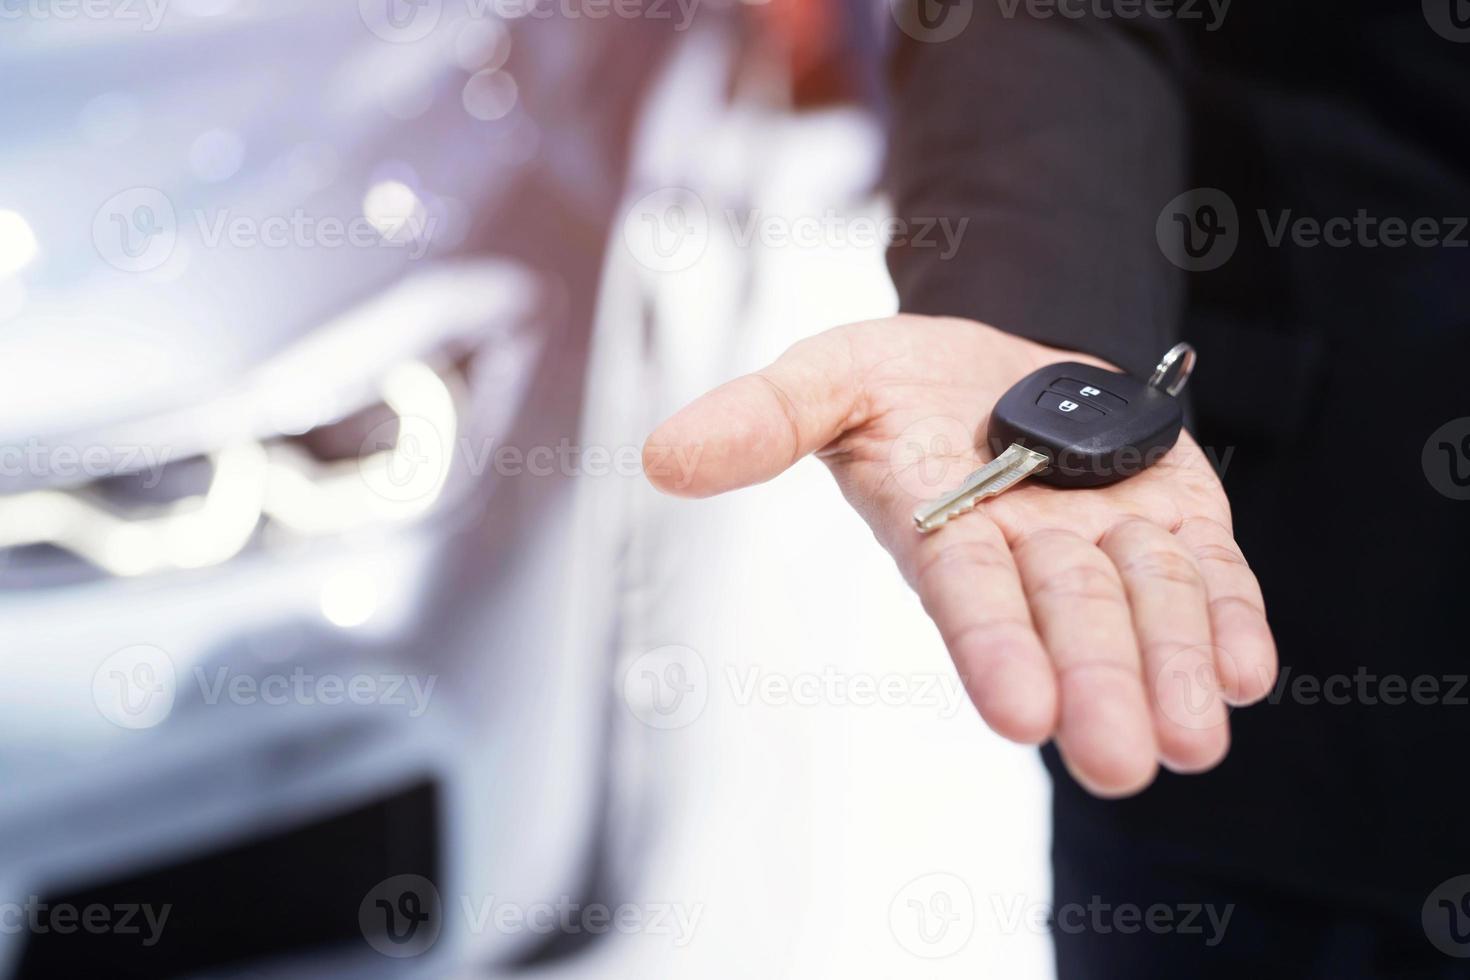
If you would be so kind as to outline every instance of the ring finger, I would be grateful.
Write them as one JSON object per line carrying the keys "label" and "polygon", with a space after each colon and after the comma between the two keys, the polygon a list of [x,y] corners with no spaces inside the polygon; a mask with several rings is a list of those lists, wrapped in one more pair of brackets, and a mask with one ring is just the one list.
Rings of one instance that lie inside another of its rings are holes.
{"label": "ring finger", "polygon": [[1117,524],[1098,543],[1116,567],[1126,590],[1154,710],[1154,724],[1162,761],[1175,771],[1196,772],[1214,767],[1228,750],[1228,721],[1216,674],[1206,587],[1202,574],[1186,548],[1167,530],[1140,518]]}

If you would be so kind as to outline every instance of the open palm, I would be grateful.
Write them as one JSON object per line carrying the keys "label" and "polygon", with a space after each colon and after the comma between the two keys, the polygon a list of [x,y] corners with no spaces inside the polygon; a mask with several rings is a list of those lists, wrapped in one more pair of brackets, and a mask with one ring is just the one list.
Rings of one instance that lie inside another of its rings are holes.
{"label": "open palm", "polygon": [[[892,555],[937,625],[977,708],[993,729],[1016,741],[1039,742],[1055,737],[1072,774],[1097,794],[1135,793],[1151,782],[1158,762],[1185,773],[1211,768],[1228,750],[1227,706],[1262,698],[1275,678],[1275,651],[1256,581],[1233,539],[1228,501],[1212,468],[1187,432],[1156,466],[1108,488],[1061,490],[1029,482],[987,501],[928,536],[917,533],[912,516],[917,504],[953,488],[993,455],[983,445],[989,409],[1014,382],[1046,363],[1094,358],[1042,346],[967,320],[903,316],[838,327],[795,345],[774,364],[704,395],[660,426],[645,446],[645,467],[657,487],[680,495],[707,496],[770,479],[810,452],[824,458],[845,495]],[[695,459],[695,467],[674,473],[663,460]]]}

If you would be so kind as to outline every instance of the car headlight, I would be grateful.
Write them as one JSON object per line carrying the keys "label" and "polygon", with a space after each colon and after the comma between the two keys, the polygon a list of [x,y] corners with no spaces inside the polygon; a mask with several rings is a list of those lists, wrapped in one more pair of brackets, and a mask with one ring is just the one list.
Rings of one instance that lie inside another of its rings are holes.
{"label": "car headlight", "polygon": [[[449,483],[465,405],[471,400],[474,366],[485,345],[519,346],[520,372],[527,370],[526,337],[506,324],[523,319],[529,304],[529,282],[503,274],[465,278],[466,269],[426,274],[430,282],[406,283],[289,349],[209,408],[187,427],[192,439],[217,446],[138,470],[67,485],[0,495],[0,554],[36,549],[65,552],[117,577],[214,566],[242,552],[262,527],[273,525],[290,535],[314,537],[412,521],[434,509]],[[400,328],[409,308],[424,352],[383,363],[384,345],[374,343],[386,320]],[[467,305],[466,287],[476,295]]]}

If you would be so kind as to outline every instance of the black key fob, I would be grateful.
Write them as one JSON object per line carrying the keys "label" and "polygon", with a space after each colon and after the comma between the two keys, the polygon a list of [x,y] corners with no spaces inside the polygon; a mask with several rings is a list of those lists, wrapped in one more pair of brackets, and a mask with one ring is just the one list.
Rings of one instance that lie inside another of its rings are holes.
{"label": "black key fob", "polygon": [[1022,379],[1002,396],[990,415],[987,438],[997,456],[1013,443],[1046,455],[1050,462],[1035,478],[1057,487],[1095,487],[1114,483],[1151,466],[1175,445],[1184,421],[1179,401],[1167,392],[1126,375],[1071,361],[1045,366]]}

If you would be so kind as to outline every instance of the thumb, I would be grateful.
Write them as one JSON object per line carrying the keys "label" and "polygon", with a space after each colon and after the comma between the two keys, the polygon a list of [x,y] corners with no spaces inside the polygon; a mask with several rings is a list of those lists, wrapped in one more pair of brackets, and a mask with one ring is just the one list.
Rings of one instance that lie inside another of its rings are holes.
{"label": "thumb", "polygon": [[642,448],[645,473],[658,490],[682,496],[707,496],[769,480],[862,421],[857,410],[860,400],[850,327],[838,327],[797,343],[767,368],[727,383],[702,396],[657,427]]}

